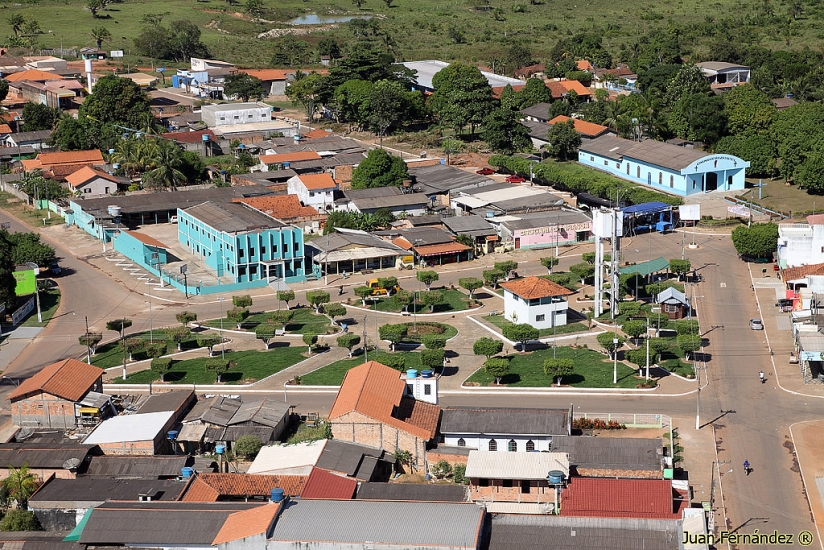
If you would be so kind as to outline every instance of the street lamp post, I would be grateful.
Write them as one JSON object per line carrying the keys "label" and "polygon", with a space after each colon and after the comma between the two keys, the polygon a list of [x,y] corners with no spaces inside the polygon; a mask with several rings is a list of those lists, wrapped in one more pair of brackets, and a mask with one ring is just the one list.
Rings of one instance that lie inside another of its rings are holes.
{"label": "street lamp post", "polygon": [[224,298],[221,296],[219,300],[221,312],[220,313],[220,322],[221,350],[221,358],[225,360],[225,344],[223,330],[223,321],[224,311],[222,305]]}
{"label": "street lamp post", "polygon": [[650,338],[649,333],[649,320],[647,323],[647,332],[645,340],[646,340],[646,378],[647,382],[650,378],[649,373],[650,364],[649,349],[649,342]]}
{"label": "street lamp post", "polygon": [[86,337],[87,357],[87,363],[91,365],[91,353],[89,339],[89,335],[88,318],[89,317],[85,316]]}
{"label": "street lamp post", "polygon": [[368,355],[367,332],[367,316],[364,316],[363,335],[364,362],[368,362]]}
{"label": "street lamp post", "polygon": [[613,349],[614,363],[614,369],[613,384],[617,384],[617,355],[618,343],[619,341],[617,337],[617,331],[616,335],[613,339],[613,343],[614,351]]}

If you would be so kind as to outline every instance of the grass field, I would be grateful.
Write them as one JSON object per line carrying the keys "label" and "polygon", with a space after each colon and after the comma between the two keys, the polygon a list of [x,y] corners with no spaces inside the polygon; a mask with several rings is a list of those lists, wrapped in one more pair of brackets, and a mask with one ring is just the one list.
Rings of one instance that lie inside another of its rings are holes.
{"label": "grass field", "polygon": [[[500,66],[511,46],[517,43],[527,44],[536,59],[544,58],[557,40],[579,32],[593,32],[602,36],[606,47],[615,55],[622,46],[628,47],[653,31],[679,25],[685,54],[701,50],[696,44],[704,45],[731,28],[754,43],[768,47],[817,48],[821,35],[821,9],[813,4],[807,5],[798,19],[786,17],[786,6],[776,6],[774,19],[765,26],[759,18],[762,4],[740,0],[721,0],[714,2],[649,0],[643,4],[597,2],[571,3],[558,0],[537,0],[533,3],[516,0],[505,0],[489,5],[477,0],[395,0],[389,9],[384,2],[368,1],[359,11],[353,2],[310,3],[303,0],[263,0],[262,21],[254,21],[246,14],[243,1],[230,6],[223,0],[178,0],[170,3],[159,0],[126,1],[112,4],[95,19],[83,8],[84,0],[31,0],[26,2],[4,4],[0,21],[1,36],[13,35],[7,19],[18,12],[29,20],[36,20],[42,30],[35,48],[80,47],[96,45],[90,34],[92,27],[105,26],[113,38],[102,46],[107,50],[125,50],[124,63],[150,64],[151,60],[136,56],[133,39],[140,33],[145,15],[160,15],[164,26],[181,19],[192,21],[201,29],[203,42],[208,46],[212,57],[248,65],[263,65],[272,57],[272,41],[255,38],[258,34],[276,28],[287,28],[286,22],[297,16],[311,13],[344,15],[357,13],[374,17],[389,37],[399,57],[407,59],[429,59],[460,60]],[[346,24],[298,28],[303,34],[297,37],[314,45],[327,34],[341,41],[352,40],[352,33]]]}
{"label": "grass field", "polygon": [[[104,369],[120,365],[122,365],[123,357],[123,350],[118,340],[97,347],[97,353],[92,356],[92,364]],[[166,331],[163,329],[154,329],[156,330],[132,334],[127,333],[125,338],[139,338],[148,344],[151,340],[155,343],[166,343],[166,354],[176,352],[177,350],[177,344],[170,341],[166,341]],[[193,334],[190,338],[181,343],[181,350],[195,349],[198,348],[196,338]],[[132,357],[134,361],[138,361],[148,359],[144,352],[141,351],[133,353]],[[104,338],[113,334],[109,330],[110,334],[104,333]]]}
{"label": "grass field", "polygon": [[[320,386],[337,386],[341,384],[346,373],[350,369],[365,362],[362,354],[351,359],[347,359],[338,361],[307,374],[301,377],[301,385]],[[380,362],[382,358],[388,355],[403,355],[405,362],[404,369],[412,369],[421,370],[420,354],[411,352],[404,352],[390,353],[380,351],[376,353],[369,353],[369,361],[374,360]]]}
{"label": "grass field", "polygon": [[54,315],[59,306],[60,298],[60,292],[58,288],[54,288],[46,291],[40,290],[40,296],[41,316],[44,322],[38,322],[37,318],[36,307],[33,311],[19,326],[34,327],[45,327]]}
{"label": "grass field", "polygon": [[[468,307],[468,295],[458,290],[454,290],[442,288],[432,288],[442,294],[443,300],[440,304],[436,304],[431,313],[439,313],[465,311]],[[379,299],[373,307],[382,312],[401,312],[403,309],[392,297]],[[425,315],[430,313],[430,308],[423,303],[420,298],[416,298],[416,306],[410,305],[406,310],[411,313],[416,310],[418,315]],[[416,297],[422,293],[415,292]],[[366,305],[371,305],[368,300]],[[359,305],[363,303],[358,301]]]}
{"label": "grass field", "polygon": [[[336,327],[332,327],[327,316],[315,314],[313,308],[301,308],[297,309],[293,309],[294,315],[291,321],[286,326],[287,332],[297,334],[304,334],[308,333],[317,334],[323,334],[334,333],[340,330]],[[272,311],[251,314],[242,325],[242,330],[253,331],[260,323],[272,323]],[[237,330],[236,322],[223,318],[223,329]],[[205,322],[206,325],[213,328],[221,328],[221,323],[220,319],[215,319]],[[281,327],[276,322],[275,324],[279,328]],[[335,321],[341,321],[340,317]]]}
{"label": "grass field", "polygon": [[[222,382],[228,384],[250,383],[264,378],[287,368],[304,359],[302,354],[305,350],[305,346],[290,347],[280,346],[265,352],[261,351],[244,351],[225,353],[226,360],[234,361],[238,364],[222,376]],[[198,358],[174,362],[170,371],[165,376],[165,382],[187,384],[216,384],[216,376],[214,372],[206,370],[205,366],[207,357]],[[130,375],[125,381],[121,378],[114,379],[114,383],[124,383],[143,384],[160,381],[160,375],[150,370],[146,370]],[[220,359],[220,354],[216,353],[215,357]]]}
{"label": "grass field", "polygon": [[[539,329],[539,337],[544,338],[556,335],[561,335],[579,332],[584,332],[588,330],[587,326],[584,323],[577,322],[552,328]],[[514,325],[511,321],[505,319],[503,315],[490,315],[482,317],[482,319],[503,330],[504,326]]]}
{"label": "grass field", "polygon": [[788,214],[792,213],[792,218],[802,218],[810,214],[824,212],[824,198],[817,199],[796,185],[786,186],[783,180],[779,179],[774,180],[766,179],[761,182],[766,185],[761,189],[762,199],[758,198],[759,194],[757,189],[750,190],[741,192],[738,196],[771,210],[784,212]]}
{"label": "grass field", "polygon": [[[618,367],[618,386],[612,384],[613,376],[613,363],[607,360],[606,356],[588,349],[575,349],[568,347],[557,347],[556,352],[558,358],[571,358],[575,363],[574,374],[563,378],[562,385],[586,388],[608,388],[612,387],[635,388],[641,381],[636,376],[636,371],[619,362]],[[516,387],[545,387],[553,385],[553,380],[543,373],[543,360],[553,357],[553,350],[550,348],[527,353],[510,355],[510,373],[501,380],[501,384]],[[480,369],[467,379],[466,383],[473,383],[483,386],[494,385],[495,379]]]}
{"label": "grass field", "polygon": [[31,208],[17,197],[9,193],[0,192],[0,209],[7,211],[20,220],[33,227],[43,227],[45,218],[45,226],[58,225],[65,223],[64,219],[56,213],[45,210]]}

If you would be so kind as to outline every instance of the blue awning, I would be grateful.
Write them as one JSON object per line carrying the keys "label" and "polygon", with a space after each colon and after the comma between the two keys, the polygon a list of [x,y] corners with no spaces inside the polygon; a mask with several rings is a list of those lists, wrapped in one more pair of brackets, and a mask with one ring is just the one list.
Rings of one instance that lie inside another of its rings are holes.
{"label": "blue awning", "polygon": [[648,202],[630,206],[622,209],[624,214],[633,215],[644,215],[653,214],[666,211],[671,209],[673,206],[662,202]]}

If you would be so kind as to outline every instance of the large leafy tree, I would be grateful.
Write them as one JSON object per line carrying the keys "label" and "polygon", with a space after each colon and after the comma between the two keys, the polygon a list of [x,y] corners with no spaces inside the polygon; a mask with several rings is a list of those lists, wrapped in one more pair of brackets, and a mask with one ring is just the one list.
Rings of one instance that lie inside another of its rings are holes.
{"label": "large leafy tree", "polygon": [[381,145],[384,135],[401,124],[407,117],[406,95],[403,87],[398,81],[382,80],[375,83],[371,88],[369,97],[368,118],[370,127],[380,137]]}
{"label": "large leafy tree", "polygon": [[355,79],[368,81],[373,83],[383,80],[398,81],[407,89],[411,87],[413,74],[402,65],[395,64],[393,55],[384,47],[375,42],[357,42],[347,51],[347,55],[331,68],[328,75],[324,78],[320,91],[320,100],[325,104],[331,100],[337,88],[346,81]]}
{"label": "large leafy tree", "polygon": [[511,110],[504,107],[491,111],[484,120],[483,125],[484,129],[481,137],[494,152],[509,155],[520,151],[531,150],[531,143],[527,128],[519,122],[515,113]]}
{"label": "large leafy tree", "polygon": [[179,62],[184,61],[192,57],[208,57],[209,53],[207,48],[201,41],[201,32],[199,27],[193,22],[186,20],[177,20],[171,22],[167,28],[157,24],[145,26],[138,37],[134,39],[136,49],[142,54],[154,58],[174,60]]}
{"label": "large leafy tree", "polygon": [[347,81],[339,86],[335,91],[330,105],[337,114],[339,120],[350,123],[354,123],[358,126],[365,127],[369,124],[369,106],[372,89],[372,83],[366,80],[353,79]]}
{"label": "large leafy tree", "polygon": [[811,194],[824,194],[824,142],[820,141],[818,146],[807,155],[801,166],[796,170],[795,180],[798,185],[806,190]]}
{"label": "large leafy tree", "polygon": [[44,267],[49,265],[55,258],[55,252],[54,248],[42,242],[38,233],[9,233],[5,230],[0,230],[0,240],[7,243],[11,246],[11,253],[12,265],[21,265],[28,262],[32,262]]}
{"label": "large leafy tree", "polygon": [[727,129],[729,133],[735,135],[747,132],[758,134],[765,134],[769,129],[778,110],[767,95],[752,86],[737,86],[722,95],[727,122]]}
{"label": "large leafy tree", "polygon": [[750,166],[746,170],[746,176],[763,176],[772,177],[777,173],[776,166],[776,149],[775,145],[768,135],[760,134],[750,131],[739,134],[723,137],[715,146],[716,153],[724,153],[736,156],[749,162]]}
{"label": "large leafy tree", "polygon": [[694,65],[683,65],[672,77],[667,84],[666,90],[663,98],[666,106],[671,108],[682,99],[693,94],[707,94],[711,93],[709,84],[698,67]]}
{"label": "large leafy tree", "polygon": [[96,46],[98,50],[102,48],[102,44],[111,40],[112,36],[109,30],[105,27],[101,26],[97,26],[92,28],[90,32],[91,37],[95,40]]}
{"label": "large leafy tree", "polygon": [[392,186],[400,186],[404,180],[408,178],[408,168],[402,158],[389,155],[384,149],[372,149],[368,155],[352,172],[352,189],[359,189]]}
{"label": "large leafy tree", "polygon": [[24,123],[22,129],[24,131],[52,130],[56,122],[60,117],[60,110],[57,108],[53,108],[43,104],[34,103],[29,101],[23,106],[23,119]]}
{"label": "large leafy tree", "polygon": [[575,158],[578,147],[581,145],[581,135],[575,130],[574,121],[571,119],[564,123],[559,122],[554,124],[547,133],[547,139],[549,143],[543,147],[554,157],[559,160],[569,160]]}
{"label": "large leafy tree", "polygon": [[102,139],[121,133],[114,125],[135,129],[145,129],[151,127],[154,121],[148,96],[132,80],[111,75],[99,78],[93,89],[93,93],[89,95],[79,109],[79,119],[86,127],[87,136],[99,146],[103,146]]}
{"label": "large leafy tree", "polygon": [[725,133],[726,119],[723,109],[723,101],[721,97],[704,93],[694,93],[683,97],[674,104],[669,119],[669,126],[678,138],[692,141],[697,140],[709,144],[715,144]]}
{"label": "large leafy tree", "polygon": [[793,179],[809,153],[815,148],[818,142],[824,138],[824,105],[813,103],[801,103],[778,112],[770,129],[770,136],[776,147],[776,152],[781,161],[778,170],[781,176],[788,180]]}
{"label": "large leafy tree", "polygon": [[521,102],[521,108],[524,108],[536,105],[540,103],[550,103],[552,100],[552,93],[541,78],[529,78],[522,91],[518,95]]}
{"label": "large leafy tree", "polygon": [[762,224],[754,224],[749,227],[740,226],[733,230],[731,237],[736,250],[740,255],[761,258],[771,257],[777,248],[778,230],[778,226],[773,223],[766,223]]}
{"label": "large leafy tree", "polygon": [[487,80],[476,67],[471,66],[460,63],[453,63],[436,73],[432,79],[434,90],[432,101],[433,110],[442,125],[452,128],[459,134],[468,124],[473,134],[476,126],[479,126],[493,105],[492,90]]}
{"label": "large leafy tree", "polygon": [[49,138],[49,143],[57,147],[62,151],[85,150],[90,147],[89,139],[85,124],[69,115],[64,114],[60,119],[55,130]]}
{"label": "large leafy tree", "polygon": [[324,81],[324,77],[317,73],[313,73],[305,75],[299,71],[296,74],[296,79],[286,88],[285,92],[293,105],[302,105],[304,109],[308,121],[312,121],[318,106],[319,94],[321,85]]}
{"label": "large leafy tree", "polygon": [[259,78],[241,72],[230,75],[226,77],[224,87],[224,94],[227,96],[236,96],[245,102],[252,98],[260,101],[264,96],[263,83]]}

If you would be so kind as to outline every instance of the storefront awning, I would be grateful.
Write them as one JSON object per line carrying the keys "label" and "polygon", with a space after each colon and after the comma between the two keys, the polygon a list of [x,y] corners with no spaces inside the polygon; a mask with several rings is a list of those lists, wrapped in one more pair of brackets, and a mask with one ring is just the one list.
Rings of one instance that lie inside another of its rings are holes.
{"label": "storefront awning", "polygon": [[425,257],[439,256],[449,254],[455,254],[469,250],[469,247],[458,242],[452,242],[448,243],[444,243],[414,247],[414,251],[420,256]]}

